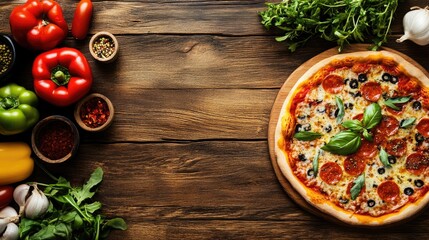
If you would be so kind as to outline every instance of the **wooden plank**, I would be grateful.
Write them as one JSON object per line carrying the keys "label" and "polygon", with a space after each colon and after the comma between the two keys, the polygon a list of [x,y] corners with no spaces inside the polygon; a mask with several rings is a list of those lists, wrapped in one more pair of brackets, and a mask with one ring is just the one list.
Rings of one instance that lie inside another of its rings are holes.
{"label": "wooden plank", "polygon": [[[276,42],[271,36],[249,37],[190,36],[138,35],[140,36],[119,36],[118,40],[121,46],[119,57],[115,63],[107,66],[97,62],[90,56],[87,44],[69,39],[64,45],[77,48],[83,52],[89,61],[94,74],[94,91],[108,92],[113,88],[118,89],[134,88],[155,89],[224,88],[267,89],[280,88],[289,75],[300,65],[312,57],[330,48],[335,47],[335,43],[321,42],[313,42],[291,54],[284,43]],[[394,42],[396,36],[391,38],[386,46],[401,52],[405,52],[425,68],[429,70],[429,62],[425,59],[429,52],[429,48],[417,45],[409,41],[399,44]],[[35,54],[22,50],[19,59],[14,80],[31,87],[31,67]]]}
{"label": "wooden plank", "polygon": [[[159,33],[178,34],[212,34],[237,36],[256,35],[268,35],[273,33],[264,29],[260,22],[260,18],[258,12],[265,10],[265,1],[261,0],[233,1],[224,0],[222,1],[165,1],[163,2],[153,1],[94,1],[94,10],[93,25],[90,30],[91,33],[106,30],[116,34],[155,34]],[[418,5],[419,0],[411,0],[403,3],[401,2],[396,14],[394,23],[392,29],[393,33],[402,33],[402,18],[405,13],[412,6]],[[25,2],[24,0],[17,1],[13,0],[6,0],[0,3],[0,22],[6,23],[11,12],[14,7]],[[76,1],[68,0],[59,1],[64,11],[65,16],[70,28],[76,3]],[[0,26],[0,32],[10,32],[9,27],[7,23]]]}
{"label": "wooden plank", "polygon": [[[259,22],[258,12],[264,8],[264,1],[259,0],[255,1],[208,1],[204,2],[192,1],[169,1],[161,3],[157,1],[94,1],[94,5],[93,24],[90,30],[91,33],[102,31],[109,31],[115,34],[146,34],[163,33],[186,34],[193,33],[206,34],[241,35],[268,34]],[[0,12],[5,13],[0,15],[0,22],[9,22],[8,18],[13,8],[25,1],[17,1],[7,0],[0,3]],[[69,0],[59,1],[63,9],[65,18],[71,28],[76,1]],[[9,32],[9,27],[7,23],[0,26],[0,32]],[[237,23],[241,26],[239,31],[237,31]]]}
{"label": "wooden plank", "polygon": [[418,239],[427,239],[427,233],[423,221],[393,229],[383,229],[371,231],[363,229],[356,229],[340,227],[317,219],[310,221],[295,221],[293,218],[285,221],[244,221],[240,220],[222,221],[215,220],[213,221],[202,220],[184,221],[144,221],[131,225],[129,230],[124,233],[114,232],[111,234],[112,240],[119,239],[140,239],[132,236],[144,236],[144,238],[149,240],[154,239],[265,239],[338,239],[345,240],[368,239],[386,239],[397,240],[408,239],[412,236]]}

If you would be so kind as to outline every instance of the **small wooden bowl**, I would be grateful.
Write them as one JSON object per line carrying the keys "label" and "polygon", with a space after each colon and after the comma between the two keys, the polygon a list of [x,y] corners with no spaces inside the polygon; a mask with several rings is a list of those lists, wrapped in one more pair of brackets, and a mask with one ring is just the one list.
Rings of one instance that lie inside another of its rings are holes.
{"label": "small wooden bowl", "polygon": [[[78,146],[79,148],[80,139],[78,130],[74,123],[67,118],[63,116],[58,115],[54,115],[45,118],[37,123],[32,132],[31,139],[31,145],[34,152],[38,158],[46,162],[51,163],[61,163],[66,161],[73,157],[77,152]],[[70,133],[70,140],[73,144],[69,152],[65,156],[59,157],[55,157],[55,154],[46,152],[44,152],[42,144],[47,144],[42,142],[42,140],[51,139],[55,142],[50,144],[47,148],[57,149],[57,150],[61,147],[57,145],[64,138],[60,137],[66,135],[52,132],[57,129],[71,131],[67,132],[67,136]]]}
{"label": "small wooden bowl", "polygon": [[[74,113],[74,117],[78,125],[83,129],[87,131],[93,132],[102,131],[109,127],[112,123],[114,116],[114,111],[115,113],[114,107],[111,101],[105,96],[101,94],[97,93],[93,93],[89,95],[88,95],[78,102],[75,108]],[[84,105],[88,102],[95,98],[99,98],[106,104],[109,111],[109,116],[108,116],[106,121],[102,125],[93,127],[86,124],[82,118],[81,116],[81,112],[85,106]]]}
{"label": "small wooden bowl", "polygon": [[[119,45],[117,40],[115,36],[109,32],[103,31],[104,32],[99,32],[94,35],[90,40],[89,45],[89,50],[91,54],[96,60],[101,62],[108,63],[113,62],[118,56],[119,49]],[[112,54],[108,56],[104,57],[101,55],[96,53],[93,47],[95,43],[97,43],[98,40],[103,37],[112,41],[114,45],[114,50]]]}
{"label": "small wooden bowl", "polygon": [[[14,44],[12,40],[9,36],[4,34],[0,34],[0,44],[3,44],[10,50],[11,54],[11,61],[8,65],[8,66],[7,70],[2,73],[0,73],[0,79],[7,77],[13,68],[15,64],[16,60],[16,49]],[[0,65],[1,67],[1,62]],[[0,70],[1,72],[1,68]]]}

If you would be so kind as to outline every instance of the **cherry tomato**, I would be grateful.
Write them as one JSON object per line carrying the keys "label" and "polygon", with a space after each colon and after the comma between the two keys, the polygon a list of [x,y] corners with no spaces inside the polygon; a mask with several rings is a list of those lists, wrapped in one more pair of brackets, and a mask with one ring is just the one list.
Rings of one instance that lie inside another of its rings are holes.
{"label": "cherry tomato", "polygon": [[91,20],[93,9],[93,5],[91,1],[92,0],[81,0],[78,4],[75,11],[74,16],[72,23],[71,32],[74,38],[81,40],[85,38],[88,32]]}
{"label": "cherry tomato", "polygon": [[0,186],[0,209],[1,209],[9,205],[13,199],[13,195],[14,189],[13,187],[8,185],[3,185],[5,186]]}

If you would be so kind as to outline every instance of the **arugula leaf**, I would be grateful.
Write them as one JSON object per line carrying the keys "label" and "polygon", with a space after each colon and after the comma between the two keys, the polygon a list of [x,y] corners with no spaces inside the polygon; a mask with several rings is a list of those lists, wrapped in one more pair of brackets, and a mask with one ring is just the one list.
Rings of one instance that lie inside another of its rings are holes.
{"label": "arugula leaf", "polygon": [[301,131],[294,134],[294,138],[295,138],[302,141],[311,141],[319,138],[323,135],[320,133],[308,131]]}
{"label": "arugula leaf", "polygon": [[361,138],[359,134],[350,130],[348,130],[340,132],[332,137],[328,143],[324,145],[321,149],[335,154],[344,155],[348,155],[356,152],[359,148],[361,144]]}
{"label": "arugula leaf", "polygon": [[313,159],[313,167],[314,177],[317,177],[319,165],[319,161],[318,160],[320,155],[320,151],[322,150],[318,149],[316,154],[314,158]]}
{"label": "arugula leaf", "polygon": [[342,125],[343,126],[355,132],[360,132],[364,130],[362,123],[358,120],[347,120],[343,122]]}
{"label": "arugula leaf", "polygon": [[388,155],[386,151],[382,148],[381,147],[379,154],[379,158],[382,163],[385,167],[391,167],[391,165],[388,160]]}
{"label": "arugula leaf", "polygon": [[366,107],[364,111],[362,123],[364,128],[368,129],[368,130],[373,128],[374,127],[379,124],[382,118],[381,108],[377,103],[373,103]]}
{"label": "arugula leaf", "polygon": [[90,179],[88,180],[86,184],[84,184],[82,188],[75,188],[71,193],[76,199],[77,204],[79,205],[85,200],[89,198],[92,198],[95,193],[96,192],[91,192],[91,189],[96,186],[102,181],[103,177],[103,172],[101,168],[97,168],[91,175]]}
{"label": "arugula leaf", "polygon": [[400,108],[395,104],[401,104],[406,103],[412,98],[409,96],[405,97],[402,97],[390,98],[385,101],[384,102],[385,105],[395,110],[398,110],[399,112]]}
{"label": "arugula leaf", "polygon": [[410,117],[412,118],[407,118],[402,120],[400,123],[400,127],[402,128],[406,128],[412,125],[413,125],[416,120],[416,118],[414,117]]}
{"label": "arugula leaf", "polygon": [[336,105],[337,105],[339,112],[338,110],[338,114],[336,120],[337,124],[341,123],[342,120],[345,114],[345,111],[343,101],[337,96],[335,96]]}
{"label": "arugula leaf", "polygon": [[365,181],[365,174],[363,173],[356,179],[355,179],[353,183],[354,183],[353,187],[350,189],[351,199],[354,200],[358,197],[364,185]]}

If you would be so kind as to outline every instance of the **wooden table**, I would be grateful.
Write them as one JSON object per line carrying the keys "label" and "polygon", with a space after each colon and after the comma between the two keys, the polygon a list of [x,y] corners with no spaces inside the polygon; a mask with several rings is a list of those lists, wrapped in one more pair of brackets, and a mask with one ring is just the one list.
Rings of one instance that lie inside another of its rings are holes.
{"label": "wooden table", "polygon": [[[97,63],[88,52],[89,37],[83,41],[76,41],[69,36],[63,45],[78,48],[87,56],[94,74],[93,92],[98,92],[110,97],[116,108],[116,115],[112,126],[103,133],[81,132],[81,144],[76,158],[64,164],[46,166],[56,175],[61,175],[80,185],[97,166],[102,167],[106,175],[96,198],[104,203],[103,213],[109,217],[120,216],[125,218],[130,228],[126,232],[114,231],[110,239],[298,239],[306,238],[320,239],[409,238],[426,239],[429,233],[429,212],[425,211],[418,217],[398,227],[378,230],[364,230],[339,226],[307,212],[289,198],[277,179],[272,167],[267,142],[269,117],[273,102],[284,81],[300,64],[335,45],[317,39],[294,53],[289,53],[285,45],[274,40],[273,32],[266,31],[260,23],[258,12],[265,9],[264,0],[173,1],[145,0],[106,1],[96,0],[94,4],[94,16],[90,34],[100,31],[109,31],[117,36],[120,46],[120,55],[115,63],[108,65]],[[425,1],[409,0],[402,3],[398,10],[389,42],[386,46],[408,55],[429,70],[429,47],[420,47],[409,41],[401,44],[394,43],[402,32],[402,17],[411,5],[425,6]],[[32,89],[31,65],[36,54],[23,50],[13,80]],[[8,17],[13,7],[26,1],[3,0],[0,4],[0,32],[9,33]],[[42,101],[39,106],[43,117],[57,113],[72,118],[73,107],[57,108]],[[63,8],[70,27],[76,1],[58,0]],[[15,136],[0,137],[0,141],[29,140],[29,132]],[[44,173],[36,168],[32,179],[48,181]]]}

